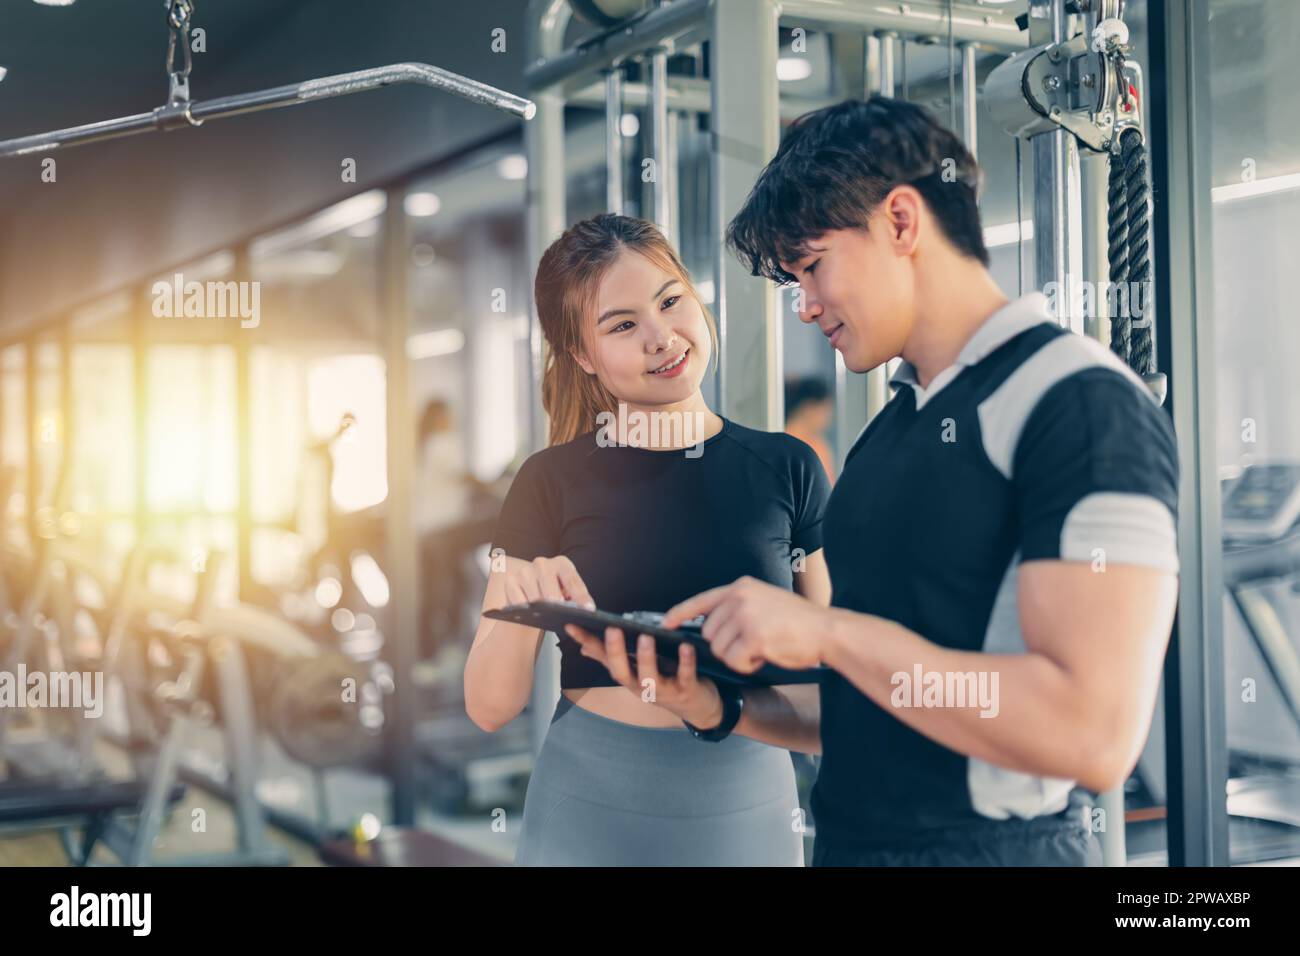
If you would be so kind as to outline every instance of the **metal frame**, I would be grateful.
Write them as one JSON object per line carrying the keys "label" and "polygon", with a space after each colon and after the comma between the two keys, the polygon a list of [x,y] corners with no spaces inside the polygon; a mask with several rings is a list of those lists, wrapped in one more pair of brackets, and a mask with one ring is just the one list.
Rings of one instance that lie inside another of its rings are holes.
{"label": "metal frame", "polygon": [[1181,866],[1228,865],[1227,760],[1223,666],[1223,602],[1221,507],[1215,441],[1214,307],[1210,218],[1209,141],[1196,105],[1209,102],[1208,10],[1206,0],[1192,0],[1187,4],[1151,4],[1149,9],[1154,240],[1158,366],[1169,369],[1169,402],[1178,439],[1181,472],[1178,531],[1181,571],[1177,620],[1165,666],[1169,814],[1168,825],[1169,863]]}
{"label": "metal frame", "polygon": [[[252,344],[247,336],[233,329],[227,337],[235,359],[236,436],[237,442],[236,552],[237,592],[240,601],[252,601],[256,585],[252,573],[252,542],[254,527],[252,504],[253,474],[252,434],[253,412],[252,381]],[[233,281],[240,282],[250,279],[249,243],[243,242],[236,248]]]}
{"label": "metal frame", "polygon": [[[1173,864],[1226,862],[1225,764],[1221,689],[1213,679],[1221,656],[1221,615],[1217,613],[1218,488],[1208,442],[1212,432],[1211,356],[1197,346],[1212,339],[1208,314],[1197,315],[1196,304],[1211,302],[1208,269],[1194,267],[1210,252],[1204,211],[1197,198],[1209,194],[1191,106],[1204,91],[1203,51],[1195,50],[1187,11],[1152,4],[1153,105],[1157,279],[1159,364],[1181,383],[1171,401],[1185,474],[1179,533],[1184,572],[1178,623],[1167,672],[1171,789],[1170,847]],[[720,63],[745,62],[749,82],[775,75],[776,43],[754,32],[755,20],[770,29],[772,20],[826,28],[860,27],[875,38],[879,91],[892,95],[894,39],[934,40],[946,33],[951,8],[953,41],[962,49],[963,135],[973,152],[976,144],[974,47],[1009,52],[1063,38],[1067,24],[1063,0],[1030,0],[1030,37],[1018,31],[1011,16],[988,6],[925,0],[890,6],[850,0],[762,0],[741,23],[731,0],[683,0],[662,6],[560,53],[568,12],[564,0],[533,0],[527,17],[533,43],[525,81],[561,115],[565,100],[592,101],[591,79],[609,64],[674,41],[708,15],[715,60],[709,101],[714,125],[714,236],[761,164],[737,153],[758,148],[761,161],[772,153],[771,126],[781,110],[774,82],[766,99],[738,86]],[[1068,302],[1072,275],[1105,281],[1105,171],[1077,154],[1071,135],[1060,129],[1034,137],[1036,286],[1057,280]],[[776,314],[756,281],[719,255],[715,265],[715,306],[723,339],[719,375],[719,411],[756,427],[779,427],[780,360]],[[563,130],[529,140],[531,263],[563,227]],[[841,364],[837,369],[837,436],[841,452],[874,409],[879,382],[866,383],[866,407],[858,411],[857,376],[847,376]],[[660,94],[672,109],[700,110],[703,90],[676,81]],[[1123,861],[1123,826],[1103,835],[1108,863]],[[1102,314],[1077,330],[1104,339],[1109,320]],[[1105,794],[1101,804],[1123,820],[1122,794]],[[540,336],[531,313],[536,365],[540,371]],[[647,92],[623,88],[629,102]],[[560,189],[538,187],[558,176]],[[732,308],[747,321],[728,323]],[[735,368],[745,369],[745,382],[736,382]]]}
{"label": "metal frame", "polygon": [[[526,255],[530,268],[528,321],[529,325],[529,394],[540,397],[543,363],[543,342],[533,297],[532,273],[545,248],[565,229],[566,178],[564,164],[564,96],[555,90],[539,89],[532,94],[538,110],[532,121],[524,126],[524,136],[527,161],[527,197]],[[564,34],[573,13],[566,0],[531,0],[525,14],[525,53],[534,67],[559,57],[564,47]],[[530,705],[532,750],[539,752],[560,694],[560,663],[558,646],[543,640],[534,667],[534,687]],[[535,451],[545,445],[546,423],[541,403],[536,401],[530,419],[530,448]]]}
{"label": "metal frame", "polygon": [[393,823],[402,827],[415,824],[416,804],[415,687],[412,677],[419,650],[420,557],[412,514],[415,420],[411,399],[410,364],[405,351],[410,325],[409,288],[406,253],[410,246],[409,223],[402,202],[403,186],[391,187],[382,220],[381,277],[379,296],[385,318],[380,346],[385,361],[388,495],[384,526],[385,558],[390,594],[385,633],[391,651],[386,656],[393,670],[392,717],[385,725]]}
{"label": "metal frame", "polygon": [[[1042,291],[1053,281],[1066,302],[1070,301],[1071,277],[1081,276],[1082,268],[1082,247],[1078,216],[1071,213],[1079,204],[1079,183],[1075,172],[1078,151],[1072,134],[1063,128],[1058,127],[1030,138],[1034,172],[1033,216],[1035,243],[1035,286]],[[1066,38],[1067,19],[1064,0],[1029,0],[1029,37],[1031,46],[1049,43],[1062,43]],[[1062,311],[1062,325],[1069,324],[1076,311],[1071,307]]]}
{"label": "metal frame", "polygon": [[[386,213],[380,295],[391,318],[381,349],[388,367],[390,509],[387,520],[388,562],[394,598],[390,607],[395,689],[387,757],[394,823],[415,823],[414,693],[410,678],[417,645],[417,558],[409,515],[409,479],[409,439],[415,431],[407,398],[406,336],[408,331],[407,289],[400,235],[404,222],[401,203],[389,202]],[[452,92],[530,120],[537,110],[533,102],[424,64],[399,64],[237,96],[190,104],[189,113],[197,121],[293,105],[400,83],[417,83]],[[147,508],[149,356],[153,343],[148,337],[148,282],[138,279],[124,285],[131,299],[130,325],[135,461],[133,514],[139,538],[147,534],[151,516]],[[0,142],[0,156],[23,155],[174,127],[165,114],[165,107],[151,113]],[[24,345],[27,404],[26,424],[28,496],[34,501],[40,488],[38,420],[36,414],[37,345],[50,326],[56,327],[65,360],[69,354],[68,308],[64,308],[5,343]],[[252,583],[248,562],[253,528],[249,497],[251,466],[247,430],[242,426],[239,459],[240,497],[235,511],[225,516],[238,520],[241,598]],[[249,422],[249,340],[240,335],[236,343],[238,419],[243,426]],[[400,193],[417,177],[445,165],[445,159],[418,167],[391,181],[386,188]],[[248,271],[248,240],[220,246],[236,250],[235,279]],[[71,423],[70,367],[64,364],[60,390],[65,422]],[[458,158],[485,144],[481,142],[457,152]],[[219,345],[221,341],[205,339],[194,344]]]}
{"label": "metal frame", "polygon": [[[711,17],[712,92],[711,167],[711,235],[720,238],[728,221],[740,210],[756,178],[779,144],[777,60],[779,8],[775,0],[714,0]],[[767,430],[780,429],[782,422],[779,292],[769,281],[754,278],[718,241],[714,259],[715,311],[719,335],[718,385],[721,411],[746,426]],[[730,62],[753,63],[753,70],[729,70],[724,65]],[[744,317],[733,323],[732,315]]]}
{"label": "metal frame", "polygon": [[622,214],[624,207],[623,157],[621,124],[624,98],[624,89],[621,69],[615,67],[606,74],[604,96],[605,114],[606,168],[607,173],[606,204],[608,210],[617,214]]}
{"label": "metal frame", "polygon": [[[589,88],[600,74],[629,57],[660,50],[706,23],[713,59],[707,91],[711,123],[711,234],[717,237],[744,201],[755,178],[779,143],[780,99],[776,74],[778,25],[787,20],[814,27],[857,27],[880,36],[879,87],[892,96],[894,38],[933,38],[950,29],[954,41],[1010,52],[1025,48],[1026,40],[1009,13],[973,3],[923,0],[894,8],[861,0],[682,0],[662,5],[564,51],[563,38],[571,14],[566,0],[532,0],[526,14],[528,66],[524,81],[538,105],[537,118],[525,129],[529,174],[529,263],[534,263],[565,227],[563,110],[567,98],[594,100],[599,94]],[[783,417],[779,293],[767,281],[750,276],[719,244],[714,261],[714,307],[720,338],[717,381],[717,410],[744,424],[766,430],[780,429]],[[836,355],[837,451],[842,458],[865,423],[888,399],[884,366],[862,377],[849,375]],[[539,749],[558,695],[553,648],[544,647],[536,671],[532,711],[534,747]],[[669,108],[702,108],[703,90],[693,91],[690,82],[675,82],[673,97],[661,68],[654,69],[648,99],[657,117]],[[534,304],[530,302],[531,390],[536,395],[542,370],[542,341]],[[532,432],[534,450],[542,447],[545,424],[537,407]],[[656,165],[662,173],[664,155],[675,165],[675,156],[656,141]],[[971,79],[963,91],[974,98],[973,50],[969,53]],[[663,225],[667,217],[657,192],[656,219]],[[746,63],[744,72],[725,69],[729,62]],[[731,313],[746,317],[744,323],[730,323]],[[605,90],[607,119],[611,91]]]}
{"label": "metal frame", "polygon": [[[765,0],[747,4],[748,21],[726,0],[680,0],[658,6],[565,50],[562,38],[571,13],[565,0],[532,0],[526,14],[528,60],[524,81],[538,104],[538,117],[527,129],[530,196],[529,262],[537,262],[543,249],[563,230],[563,107],[567,101],[594,102],[602,95],[591,85],[623,59],[649,53],[661,62],[661,50],[695,34],[704,23],[715,61],[710,84],[667,83],[661,69],[653,70],[648,98],[657,116],[669,109],[702,109],[703,86],[707,85],[712,120],[712,231],[715,236],[741,204],[756,175],[779,141],[779,92],[775,78],[777,24],[788,22],[823,28],[855,27],[891,37],[881,56],[882,91],[893,94],[893,38],[934,39],[951,31],[954,42],[1010,52],[1025,48],[1027,41],[1008,12],[962,0],[922,0],[895,6],[860,0]],[[745,425],[779,429],[782,417],[779,300],[766,282],[749,276],[720,249],[714,263],[715,312],[721,339],[717,381],[719,410]],[[837,441],[843,456],[850,440],[888,397],[884,369],[871,372],[863,388],[842,369],[837,370]],[[542,345],[534,308],[530,310],[530,341],[533,349],[534,389],[541,377]],[[656,194],[656,222],[667,225],[671,185]],[[533,433],[533,449],[541,448],[544,427],[539,410]],[[661,157],[672,153],[656,136],[656,167],[662,171]],[[716,65],[741,61],[748,66],[741,74]],[[747,317],[744,325],[727,322],[732,310]],[[620,93],[630,101],[635,94],[628,84]],[[969,89],[973,98],[973,48]]]}
{"label": "metal frame", "polygon": [[160,130],[180,129],[199,125],[208,120],[297,105],[399,84],[418,84],[445,91],[529,119],[535,111],[534,104],[525,99],[428,64],[407,62],[319,78],[258,91],[177,105],[161,106],[152,111],[14,139],[0,141],[0,158],[21,156]]}
{"label": "metal frame", "polygon": [[[1170,795],[1169,840],[1171,865],[1210,865],[1227,863],[1226,750],[1220,668],[1222,649],[1219,495],[1213,450],[1213,327],[1207,172],[1205,141],[1193,107],[1206,99],[1205,0],[1191,0],[1191,6],[1151,4],[1151,120],[1157,298],[1158,366],[1170,370],[1170,405],[1177,431],[1183,472],[1179,524],[1182,583],[1176,632],[1166,665]],[[529,79],[548,81],[536,91],[536,117],[523,128],[528,156],[528,257],[531,264],[565,227],[564,108],[566,101],[582,102],[608,65],[605,55],[623,57],[684,36],[708,16],[708,26],[730,25],[734,0],[678,0],[582,46],[582,53],[563,50],[563,35],[571,14],[566,0],[532,0],[528,12]],[[861,2],[837,3],[832,0],[762,0],[781,23],[789,17],[803,24],[903,31],[905,37],[936,37],[946,30],[946,3],[913,1],[909,6],[916,18],[937,17],[929,32]],[[745,349],[758,349],[768,365],[745,390],[733,382],[723,390],[721,409],[731,416],[755,413],[760,424],[779,416],[779,359],[766,339],[775,321],[755,322],[752,316],[728,329],[734,344],[721,355],[725,371]],[[1006,26],[1011,19],[995,8],[954,3],[954,40],[1007,51],[1024,48],[1024,37]],[[147,344],[138,305],[134,331],[137,513],[143,529],[146,458]],[[726,307],[762,297],[763,280],[719,270],[717,284],[719,320],[725,329]],[[558,675],[545,650],[539,659],[534,718],[538,745],[558,694]],[[676,77],[666,83],[665,97],[669,110],[718,109],[711,87],[707,106],[701,102],[707,84]],[[715,194],[724,196],[727,183],[743,182],[744,168],[758,168],[770,150],[756,161],[732,156],[714,161]],[[720,98],[728,110],[744,102],[771,123],[781,114],[777,96],[769,107],[724,88]],[[542,360],[540,331],[530,308],[530,387],[536,395]],[[1093,174],[1083,165],[1085,240],[1096,240],[1087,220],[1096,214]],[[545,420],[538,406],[529,425],[532,448],[544,445]],[[735,35],[714,54],[725,61],[727,54],[754,57]],[[1095,275],[1099,252],[1087,241],[1081,251],[1086,275]],[[650,97],[649,89],[625,83],[622,102],[632,104]],[[738,112],[729,121],[754,133],[753,120]],[[723,112],[714,144],[726,143]],[[974,10],[992,23],[966,22]],[[27,378],[36,378],[29,344]],[[720,218],[727,205],[717,198],[715,212]],[[775,58],[775,42],[762,45]],[[38,462],[29,454],[29,475]]]}

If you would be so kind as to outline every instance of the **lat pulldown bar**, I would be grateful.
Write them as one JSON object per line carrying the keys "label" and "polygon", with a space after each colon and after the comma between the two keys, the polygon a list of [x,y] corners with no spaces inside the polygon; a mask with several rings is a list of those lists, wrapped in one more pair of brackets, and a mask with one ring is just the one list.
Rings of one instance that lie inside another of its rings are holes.
{"label": "lat pulldown bar", "polygon": [[43,152],[154,131],[197,126],[208,120],[297,105],[399,84],[418,84],[456,94],[472,101],[530,119],[535,114],[535,105],[531,101],[448,71],[424,63],[399,63],[386,66],[330,76],[258,91],[187,103],[171,103],[148,112],[4,141],[0,141],[0,157],[11,157]]}
{"label": "lat pulldown bar", "polygon": [[[537,109],[533,102],[448,71],[423,63],[399,63],[204,101],[190,100],[189,77],[191,72],[190,31],[194,0],[169,0],[167,18],[169,33],[166,66],[169,82],[168,102],[152,111],[4,141],[0,141],[0,158],[40,153],[148,132],[198,126],[207,120],[284,107],[371,90],[395,84],[414,83],[449,92],[478,103],[531,119]],[[179,51],[181,63],[176,62]]]}

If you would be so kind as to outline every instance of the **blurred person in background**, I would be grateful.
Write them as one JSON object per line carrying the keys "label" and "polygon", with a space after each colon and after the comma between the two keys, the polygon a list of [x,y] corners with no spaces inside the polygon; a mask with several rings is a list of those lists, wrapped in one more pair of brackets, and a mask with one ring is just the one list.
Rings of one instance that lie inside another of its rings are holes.
{"label": "blurred person in background", "polygon": [[829,386],[821,379],[814,377],[787,380],[785,387],[785,432],[803,441],[815,451],[825,470],[829,480],[833,482],[835,477],[832,453],[825,436],[832,423],[834,412],[833,397]]}

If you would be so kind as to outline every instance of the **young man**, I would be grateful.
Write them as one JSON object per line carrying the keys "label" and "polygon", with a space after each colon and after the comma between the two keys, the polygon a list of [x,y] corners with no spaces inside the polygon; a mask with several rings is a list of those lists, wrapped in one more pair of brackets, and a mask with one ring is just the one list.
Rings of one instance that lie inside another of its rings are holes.
{"label": "young man", "polygon": [[746,578],[687,600],[666,615],[669,626],[703,613],[712,650],[736,670],[751,671],[764,661],[795,668],[826,665],[819,709],[780,689],[730,695],[685,667],[676,679],[660,678],[642,639],[633,676],[618,632],[584,640],[585,652],[603,659],[621,681],[656,680],[658,702],[712,737],[729,731],[800,751],[821,746],[822,764],[812,796],[816,865],[1096,865],[1100,858],[1089,794],[1119,786],[1135,764],[1147,735],[1176,603],[1176,447],[1171,425],[1140,381],[1104,348],[1055,324],[1039,292],[1009,304],[989,274],[976,201],[980,171],[957,137],[907,102],[875,97],[811,112],[792,126],[729,230],[728,242],[757,275],[800,284],[803,321],[817,324],[851,370],[861,373],[899,356],[892,399],[851,448],[824,518],[824,548],[835,591],[830,609]]}

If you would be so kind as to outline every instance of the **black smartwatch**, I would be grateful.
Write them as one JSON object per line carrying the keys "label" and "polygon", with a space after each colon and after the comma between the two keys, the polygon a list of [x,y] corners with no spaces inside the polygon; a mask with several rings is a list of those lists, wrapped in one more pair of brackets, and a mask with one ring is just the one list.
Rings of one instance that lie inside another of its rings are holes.
{"label": "black smartwatch", "polygon": [[696,739],[711,742],[718,742],[729,736],[739,721],[743,707],[743,695],[740,685],[723,682],[715,682],[722,704],[723,711],[721,721],[717,726],[707,730],[702,730],[683,720],[683,723]]}

